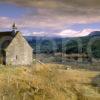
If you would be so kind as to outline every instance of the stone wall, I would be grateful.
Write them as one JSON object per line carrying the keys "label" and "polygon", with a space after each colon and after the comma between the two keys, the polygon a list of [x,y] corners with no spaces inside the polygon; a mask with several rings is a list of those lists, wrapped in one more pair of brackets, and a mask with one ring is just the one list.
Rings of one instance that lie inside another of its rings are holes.
{"label": "stone wall", "polygon": [[32,49],[24,38],[21,34],[22,33],[18,32],[10,44],[6,50],[6,64],[10,65],[8,64],[15,65],[29,65],[32,63],[32,59],[33,55],[32,57],[33,52]]}

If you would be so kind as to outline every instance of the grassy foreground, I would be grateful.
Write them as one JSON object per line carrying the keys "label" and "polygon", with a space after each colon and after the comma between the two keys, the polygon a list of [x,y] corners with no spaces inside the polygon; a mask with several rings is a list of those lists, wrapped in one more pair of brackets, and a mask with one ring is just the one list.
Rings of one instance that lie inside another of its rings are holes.
{"label": "grassy foreground", "polygon": [[39,64],[37,64],[30,67],[23,67],[25,66],[15,67],[1,66],[0,69],[0,100],[100,100],[100,89],[99,85],[100,81],[100,72],[95,71],[81,70],[75,70],[70,69],[68,70],[60,69],[64,66],[63,65],[51,64],[47,64],[43,65]]}

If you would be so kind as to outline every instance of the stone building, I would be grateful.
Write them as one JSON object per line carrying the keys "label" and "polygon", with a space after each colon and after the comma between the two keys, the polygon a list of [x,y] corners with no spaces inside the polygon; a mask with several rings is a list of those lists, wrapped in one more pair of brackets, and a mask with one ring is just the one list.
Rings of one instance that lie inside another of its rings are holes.
{"label": "stone building", "polygon": [[1,64],[10,65],[30,65],[32,63],[32,59],[33,49],[31,47],[22,35],[21,32],[17,31],[16,32],[16,27],[14,23],[13,28],[13,30],[11,31],[4,32],[0,32],[0,62]]}

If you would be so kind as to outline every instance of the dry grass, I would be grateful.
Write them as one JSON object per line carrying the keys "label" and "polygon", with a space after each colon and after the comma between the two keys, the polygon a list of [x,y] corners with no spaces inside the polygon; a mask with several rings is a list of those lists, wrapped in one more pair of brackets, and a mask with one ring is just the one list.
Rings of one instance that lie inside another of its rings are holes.
{"label": "dry grass", "polygon": [[[98,81],[93,81],[100,73],[100,72],[95,71],[79,70],[75,70],[69,69],[71,70],[64,70],[60,68],[64,67],[63,65],[55,64],[48,64],[40,65],[42,64],[37,64],[30,67],[26,67],[22,66],[18,67],[0,67],[0,100],[100,100],[100,88],[98,85],[97,87]],[[59,68],[61,69],[58,69]]]}

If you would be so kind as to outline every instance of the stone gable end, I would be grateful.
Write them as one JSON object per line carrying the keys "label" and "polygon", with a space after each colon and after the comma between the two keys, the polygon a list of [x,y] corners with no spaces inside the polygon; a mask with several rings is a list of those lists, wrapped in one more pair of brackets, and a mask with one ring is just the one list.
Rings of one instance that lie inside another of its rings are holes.
{"label": "stone gable end", "polygon": [[6,49],[6,64],[19,65],[30,65],[32,63],[32,59],[33,51],[31,47],[21,34],[20,32],[17,32],[15,36],[9,45]]}

